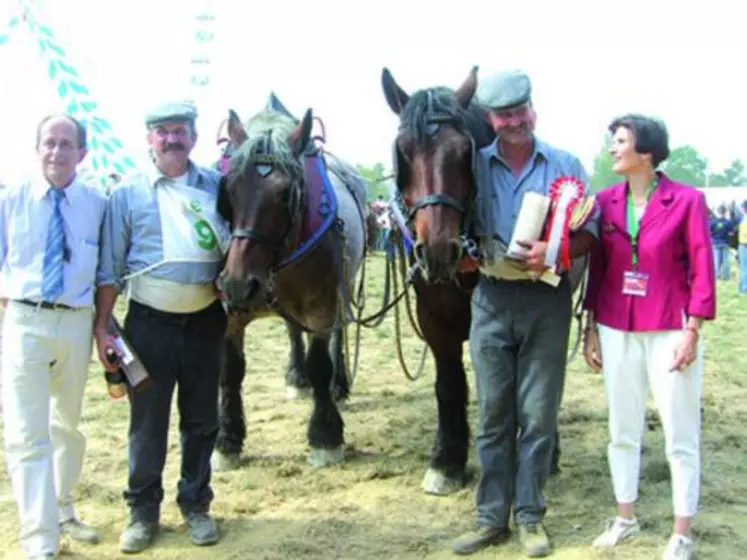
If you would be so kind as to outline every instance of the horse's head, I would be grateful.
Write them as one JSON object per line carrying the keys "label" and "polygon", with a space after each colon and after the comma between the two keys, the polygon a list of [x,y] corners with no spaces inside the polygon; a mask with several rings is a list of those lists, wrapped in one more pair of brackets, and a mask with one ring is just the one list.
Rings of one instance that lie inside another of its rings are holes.
{"label": "horse's head", "polygon": [[400,118],[399,131],[394,143],[395,176],[399,202],[415,237],[413,253],[427,282],[450,282],[456,277],[463,252],[462,238],[468,226],[469,212],[475,192],[473,169],[475,147],[472,135],[472,122],[476,117],[470,104],[477,85],[477,70],[475,66],[456,91],[441,87],[419,90],[410,97],[396,82],[387,68],[382,71],[382,83],[385,97],[389,106]]}
{"label": "horse's head", "polygon": [[232,238],[224,267],[219,278],[219,284],[229,308],[251,308],[266,294],[274,268],[295,247],[300,226],[304,194],[304,177],[301,157],[309,141],[312,125],[312,114],[309,108],[300,123],[278,112],[267,110],[255,115],[244,127],[235,112],[230,111],[229,132],[231,140],[237,147],[232,157],[230,170],[222,181],[217,204],[219,213],[231,224]]}

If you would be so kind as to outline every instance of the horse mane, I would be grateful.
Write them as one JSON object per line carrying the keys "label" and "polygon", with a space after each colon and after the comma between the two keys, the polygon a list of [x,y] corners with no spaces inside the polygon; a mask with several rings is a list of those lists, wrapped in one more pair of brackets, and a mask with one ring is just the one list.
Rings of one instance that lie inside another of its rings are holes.
{"label": "horse mane", "polygon": [[292,118],[270,109],[265,109],[253,116],[243,124],[248,138],[235,150],[232,159],[231,174],[238,175],[244,175],[250,166],[256,163],[255,154],[271,154],[273,158],[272,166],[283,173],[292,176],[296,176],[302,172],[302,167],[288,142],[288,138],[298,125]]}
{"label": "horse mane", "polygon": [[429,135],[428,130],[429,126],[428,119],[432,114],[444,115],[451,118],[458,132],[469,135],[474,141],[478,149],[491,143],[495,137],[494,133],[483,112],[477,104],[473,102],[465,109],[457,100],[452,89],[442,86],[419,90],[412,95],[403,110],[400,117],[400,132],[418,144],[424,142]]}

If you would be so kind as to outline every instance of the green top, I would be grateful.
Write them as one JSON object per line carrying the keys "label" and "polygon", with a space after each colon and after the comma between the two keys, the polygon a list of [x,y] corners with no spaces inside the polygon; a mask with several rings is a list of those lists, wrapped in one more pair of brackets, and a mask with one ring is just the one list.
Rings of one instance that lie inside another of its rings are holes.
{"label": "green top", "polygon": [[[633,268],[637,268],[638,260],[638,246],[639,224],[639,220],[636,218],[632,192],[628,185],[627,216],[627,228],[631,238],[632,252],[631,259]],[[648,201],[658,185],[658,177],[655,173],[651,186],[646,190],[646,201]]]}

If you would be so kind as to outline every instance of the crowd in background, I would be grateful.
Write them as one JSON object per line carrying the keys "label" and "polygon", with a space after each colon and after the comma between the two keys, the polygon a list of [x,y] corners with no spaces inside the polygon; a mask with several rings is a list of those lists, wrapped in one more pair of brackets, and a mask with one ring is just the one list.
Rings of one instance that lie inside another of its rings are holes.
{"label": "crowd in background", "polygon": [[721,280],[731,280],[731,264],[732,250],[736,250],[735,256],[738,269],[738,293],[747,293],[747,220],[743,219],[747,211],[747,199],[738,206],[735,201],[728,204],[718,204],[710,220],[710,230],[714,253],[714,259],[716,271],[716,279]]}

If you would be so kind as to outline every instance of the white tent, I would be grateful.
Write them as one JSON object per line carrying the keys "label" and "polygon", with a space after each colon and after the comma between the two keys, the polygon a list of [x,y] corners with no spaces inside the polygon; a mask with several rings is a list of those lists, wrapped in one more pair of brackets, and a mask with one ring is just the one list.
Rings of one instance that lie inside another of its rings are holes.
{"label": "white tent", "polygon": [[740,208],[743,201],[747,200],[747,187],[738,187],[729,186],[725,187],[705,187],[697,189],[705,194],[706,200],[709,207],[714,211],[721,203],[727,206],[733,202]]}

